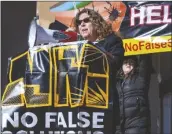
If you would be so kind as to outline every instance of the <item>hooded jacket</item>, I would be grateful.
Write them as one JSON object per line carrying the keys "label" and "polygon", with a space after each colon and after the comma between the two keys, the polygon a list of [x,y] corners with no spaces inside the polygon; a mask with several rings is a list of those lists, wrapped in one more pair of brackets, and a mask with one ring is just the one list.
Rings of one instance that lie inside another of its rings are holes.
{"label": "hooded jacket", "polygon": [[138,59],[138,70],[132,74],[131,74],[126,78],[118,79],[117,86],[116,85],[118,92],[119,96],[120,114],[120,125],[122,134],[149,134],[150,120],[149,104],[148,97],[148,93],[150,80],[151,72],[151,59],[150,55],[141,55]]}

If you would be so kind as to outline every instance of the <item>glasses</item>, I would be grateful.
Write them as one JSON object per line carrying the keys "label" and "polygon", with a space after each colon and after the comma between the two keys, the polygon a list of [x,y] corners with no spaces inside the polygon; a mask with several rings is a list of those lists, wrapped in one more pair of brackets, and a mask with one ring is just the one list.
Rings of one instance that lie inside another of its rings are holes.
{"label": "glasses", "polygon": [[81,25],[82,22],[86,23],[90,22],[90,19],[89,18],[85,18],[82,20],[77,20],[76,22],[78,26]]}

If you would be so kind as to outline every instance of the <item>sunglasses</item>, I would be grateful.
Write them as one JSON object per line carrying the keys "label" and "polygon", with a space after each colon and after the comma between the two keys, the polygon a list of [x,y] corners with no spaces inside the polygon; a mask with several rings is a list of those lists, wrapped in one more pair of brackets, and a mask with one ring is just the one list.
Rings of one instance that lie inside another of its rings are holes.
{"label": "sunglasses", "polygon": [[81,25],[82,22],[86,23],[90,22],[90,19],[89,18],[85,18],[82,20],[77,20],[76,22],[78,26]]}

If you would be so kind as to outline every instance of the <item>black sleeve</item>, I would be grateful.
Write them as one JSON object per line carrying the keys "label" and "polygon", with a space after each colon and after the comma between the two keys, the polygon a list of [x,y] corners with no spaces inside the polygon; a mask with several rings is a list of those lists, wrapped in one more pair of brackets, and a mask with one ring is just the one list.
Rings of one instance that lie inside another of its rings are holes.
{"label": "black sleeve", "polygon": [[139,66],[138,71],[140,76],[146,79],[148,79],[150,76],[152,72],[152,64],[151,55],[149,54],[143,54],[145,55],[140,55],[138,58],[138,62]]}
{"label": "black sleeve", "polygon": [[115,64],[115,65],[117,68],[118,70],[121,66],[123,61],[124,54],[124,50],[123,43],[121,38],[117,36],[113,33],[106,37],[104,41],[100,41],[97,45],[99,49],[100,48],[107,56],[110,62],[116,63]]}
{"label": "black sleeve", "polygon": [[124,54],[124,50],[123,43],[121,38],[117,36],[115,36],[115,38],[110,41],[108,45],[108,54],[109,52],[112,56],[112,59],[110,59],[114,62],[118,69],[121,67],[123,60]]}

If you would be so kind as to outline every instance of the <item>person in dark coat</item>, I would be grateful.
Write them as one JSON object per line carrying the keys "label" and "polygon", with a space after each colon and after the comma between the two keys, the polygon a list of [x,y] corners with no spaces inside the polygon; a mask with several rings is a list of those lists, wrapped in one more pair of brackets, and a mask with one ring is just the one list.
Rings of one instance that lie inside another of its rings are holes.
{"label": "person in dark coat", "polygon": [[[106,53],[109,58],[111,58],[112,61],[115,62],[117,68],[119,69],[122,64],[123,59],[124,55],[124,49],[122,40],[112,29],[112,28],[111,24],[108,24],[98,12],[94,10],[85,8],[83,10],[79,11],[76,15],[74,23],[74,29],[82,36],[85,41],[86,39],[88,44],[89,43],[93,44]],[[96,43],[93,42],[98,42]]]}
{"label": "person in dark coat", "polygon": [[[115,114],[114,112],[115,117],[112,117],[112,120],[109,120],[109,125],[111,124],[110,122],[113,121],[114,123],[112,127],[113,131],[115,131],[116,125],[118,121],[119,115],[119,102],[118,95],[116,87],[116,74],[119,69],[122,65],[122,63],[124,55],[124,49],[122,39],[112,30],[112,26],[106,22],[103,18],[97,11],[90,9],[84,8],[83,10],[79,11],[76,15],[74,23],[74,28],[82,37],[82,38],[87,41],[85,42],[91,44],[96,47],[103,51],[106,55],[111,66],[110,67],[110,71],[111,78],[109,81],[109,90],[114,92],[113,93],[109,95],[113,98],[113,102],[109,102],[109,105],[113,105],[113,109],[115,109]],[[110,132],[107,134],[114,134],[114,132]]]}
{"label": "person in dark coat", "polygon": [[117,85],[116,85],[118,92],[119,96],[120,114],[120,129],[118,128],[117,134],[119,133],[126,134],[150,134],[150,114],[149,103],[148,94],[150,81],[152,66],[151,60],[151,56],[147,54],[145,56],[145,54],[137,57],[135,56],[126,56],[124,59],[122,67],[118,75]]}

